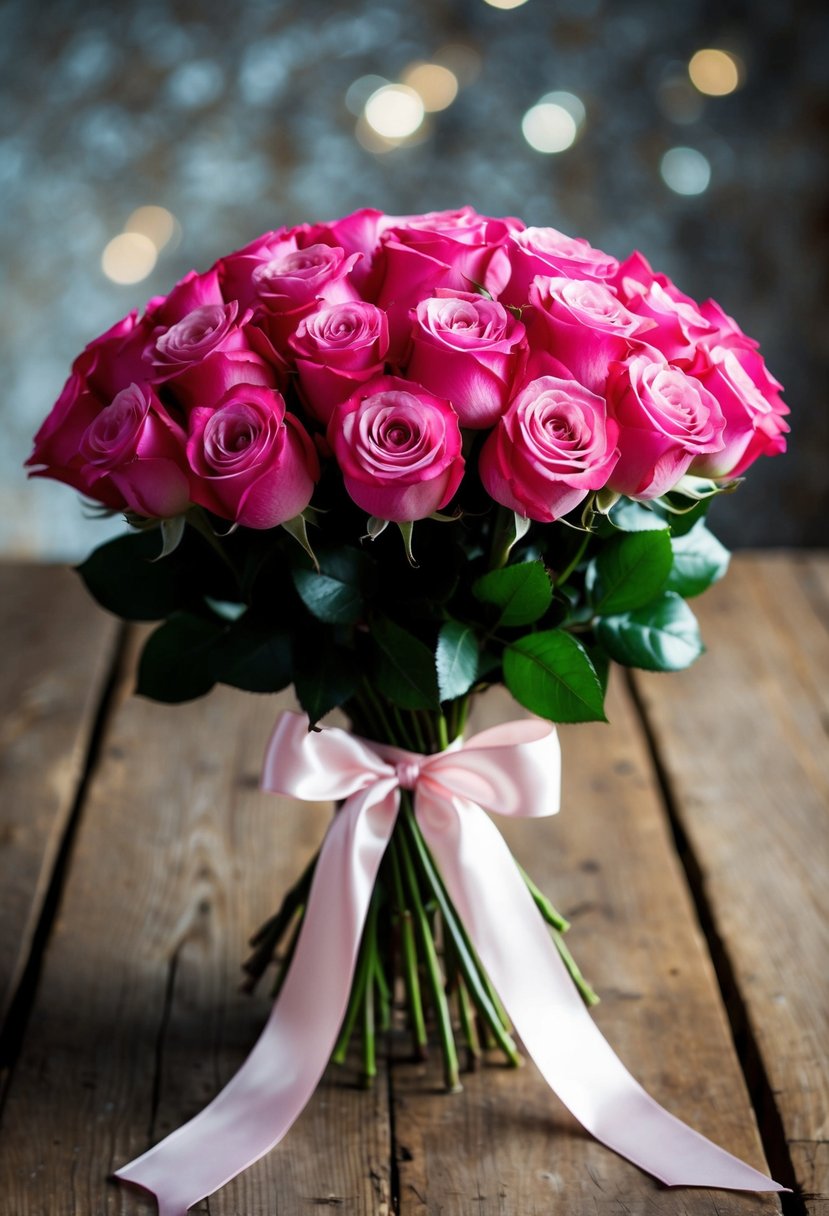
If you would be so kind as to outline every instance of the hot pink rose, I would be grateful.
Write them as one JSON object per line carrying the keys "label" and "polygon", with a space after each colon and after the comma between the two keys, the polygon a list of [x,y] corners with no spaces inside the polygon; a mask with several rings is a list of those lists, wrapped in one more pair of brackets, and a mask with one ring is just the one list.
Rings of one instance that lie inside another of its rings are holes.
{"label": "hot pink rose", "polygon": [[577,382],[553,376],[543,376],[528,383],[511,404],[480,452],[479,470],[483,486],[495,501],[538,522],[551,522],[567,514],[586,498],[589,491],[605,486],[618,458],[616,423],[608,417],[604,400]]}
{"label": "hot pink rose", "polygon": [[503,246],[507,236],[517,225],[519,221],[492,219],[478,215],[469,207],[458,211],[440,212],[406,218],[384,232],[378,262],[382,277],[376,302],[389,313],[393,359],[403,359],[409,334],[409,313],[421,300],[432,296],[439,289],[464,292],[481,285],[493,296],[498,296],[510,272]]}
{"label": "hot pink rose", "polygon": [[457,489],[463,474],[462,440],[457,416],[448,402],[426,392],[418,385],[396,377],[380,377],[369,382],[333,411],[327,436],[343,475],[346,490],[357,505],[376,517],[401,523],[427,517],[447,504]]}
{"label": "hot pink rose", "polygon": [[634,337],[652,329],[653,322],[636,316],[623,305],[614,291],[599,281],[558,277],[550,278],[538,276],[529,287],[529,298],[531,303],[530,340],[533,348],[546,350],[567,367],[574,378],[594,392],[603,394],[610,363],[624,359],[629,354]]}
{"label": "hot pink rose", "polygon": [[527,302],[530,283],[537,276],[602,280],[610,278],[618,268],[617,260],[590,245],[587,241],[579,238],[571,238],[552,228],[531,227],[511,234],[505,244],[505,253],[510,265],[510,276],[500,296],[503,303],[514,306],[520,306]]}
{"label": "hot pink rose", "polygon": [[153,378],[156,382],[166,381],[179,404],[186,407],[212,405],[234,384],[245,383],[276,387],[285,382],[286,368],[267,338],[251,321],[252,315],[250,309],[240,317],[238,302],[201,305],[167,329],[158,331],[151,355]]}
{"label": "hot pink rose", "polygon": [[327,305],[360,299],[350,278],[350,271],[360,258],[360,254],[346,255],[344,250],[323,244],[312,245],[305,248],[290,248],[291,242],[287,242],[269,261],[262,261],[253,271],[251,281],[257,307],[257,320],[280,353],[303,317],[316,310],[321,303]]}
{"label": "hot pink rose", "polygon": [[692,299],[682,293],[666,275],[654,273],[646,259],[637,251],[621,264],[613,282],[620,297],[633,313],[652,322],[652,327],[644,340],[648,346],[657,350],[670,362],[676,363],[695,375],[698,343],[715,332],[711,323]]}
{"label": "hot pink rose", "polygon": [[699,381],[678,369],[643,354],[611,367],[607,387],[608,408],[619,425],[620,458],[609,481],[610,489],[633,498],[652,499],[669,491],[687,471],[697,456],[722,450],[725,420],[716,399]]}
{"label": "hot pink rose", "polygon": [[77,371],[72,372],[57,401],[35,436],[33,450],[25,465],[31,468],[30,476],[45,477],[63,482],[113,509],[120,509],[124,504],[116,489],[109,483],[100,481],[80,453],[81,440],[89,427],[103,407],[102,401],[91,392],[84,377]]}
{"label": "hot pink rose", "polygon": [[780,395],[781,385],[770,376],[760,355],[749,345],[737,345],[731,349],[718,345],[705,352],[707,365],[698,372],[699,380],[717,400],[726,422],[721,450],[697,457],[692,466],[692,472],[702,476],[717,478],[739,476],[758,456],[778,454],[786,449],[785,433],[790,429],[783,416],[789,412]]}
{"label": "hot pink rose", "polygon": [[202,274],[192,271],[179,281],[166,297],[157,297],[150,301],[146,310],[147,322],[161,330],[166,330],[175,325],[193,311],[206,306],[223,304],[218,271],[215,267]]}
{"label": "hot pink rose", "polygon": [[358,385],[381,374],[389,340],[386,315],[373,304],[362,301],[350,301],[320,309],[301,320],[289,344],[296,358],[296,365],[303,398],[310,415],[327,425],[333,408],[351,394]]}
{"label": "hot pink rose", "polygon": [[406,373],[409,379],[419,383],[432,392],[450,401],[463,426],[481,428],[493,425],[506,407],[516,375],[520,373],[526,349],[525,326],[499,304],[478,294],[439,289],[434,297],[421,301],[412,314],[412,347]]}
{"label": "hot pink rose", "polygon": [[192,498],[219,516],[254,529],[269,529],[300,514],[310,501],[320,469],[314,445],[296,418],[287,412],[280,392],[257,385],[234,385],[214,409],[196,408],[191,413],[187,453],[192,473]]}
{"label": "hot pink rose", "polygon": [[133,384],[115,396],[111,403],[103,408],[90,423],[81,439],[80,454],[85,463],[91,494],[96,498],[102,481],[113,488],[125,507],[139,515],[164,518],[179,514],[187,509],[190,499],[188,480],[185,471],[185,434],[170,418],[150,385]]}

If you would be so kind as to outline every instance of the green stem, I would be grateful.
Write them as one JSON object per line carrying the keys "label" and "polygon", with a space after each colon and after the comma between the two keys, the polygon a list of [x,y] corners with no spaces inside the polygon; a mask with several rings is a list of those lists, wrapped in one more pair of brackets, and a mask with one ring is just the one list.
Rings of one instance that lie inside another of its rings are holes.
{"label": "green stem", "polygon": [[578,566],[583,557],[592,535],[588,533],[582,539],[573,557],[562,572],[557,577],[554,584],[556,588],[563,586],[568,580]]}
{"label": "green stem", "polygon": [[570,952],[560,933],[554,929],[551,930],[554,942],[565,965],[582,998],[587,1006],[592,1006],[600,1003],[600,998],[585,979],[582,973]]}
{"label": "green stem", "polygon": [[431,888],[447,929],[451,934],[462,974],[485,1023],[490,1029],[497,1044],[515,1067],[523,1062],[514,1041],[506,1028],[507,1018],[493,989],[472,947],[467,934],[449,899],[441,878],[426,845],[411,809],[407,806],[402,813],[403,820],[409,831],[421,865]]}
{"label": "green stem", "polygon": [[415,919],[419,932],[434,1003],[443,1055],[445,1083],[448,1091],[457,1092],[460,1088],[458,1059],[451,1022],[451,1017],[432,932],[422,901],[416,872],[405,838],[402,833],[398,842],[403,872],[409,890]]}
{"label": "green stem", "polygon": [[207,542],[232,572],[237,583],[241,586],[241,573],[221,542],[221,538],[216,535],[202,508],[194,506],[187,511],[186,517],[187,521]]}
{"label": "green stem", "polygon": [[520,864],[516,863],[526,885],[545,921],[559,932],[566,932],[570,926],[569,922],[557,911],[549,900],[533,881]]}
{"label": "green stem", "polygon": [[376,937],[378,894],[376,888],[370,905],[362,940],[348,1005],[339,1036],[332,1055],[332,1060],[338,1064],[344,1063],[358,1013],[367,989],[369,977],[372,970],[373,951],[376,952]]}
{"label": "green stem", "polygon": [[409,1004],[410,1018],[416,1056],[422,1059],[426,1057],[428,1041],[419,982],[417,954],[412,917],[405,898],[396,842],[393,835],[388,852],[390,863],[395,900],[399,916],[401,945],[403,960],[405,985]]}
{"label": "green stem", "polygon": [[445,715],[442,713],[437,716],[437,728],[439,745],[441,750],[446,750],[449,746],[450,741],[449,738],[447,721]]}

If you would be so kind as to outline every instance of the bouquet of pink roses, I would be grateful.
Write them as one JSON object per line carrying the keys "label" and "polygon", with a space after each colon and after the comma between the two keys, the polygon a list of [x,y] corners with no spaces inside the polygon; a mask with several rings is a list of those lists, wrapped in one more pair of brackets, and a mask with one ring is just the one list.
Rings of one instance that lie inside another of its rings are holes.
{"label": "bouquet of pink roses", "polygon": [[[142,651],[138,692],[163,701],[187,701],[221,682],[264,694],[292,685],[311,726],[337,706],[396,779],[395,803],[359,921],[334,1054],[340,1060],[359,1020],[366,1077],[374,1073],[375,1023],[387,1024],[396,977],[401,977],[416,1050],[424,1050],[432,1021],[442,1045],[447,1087],[458,1085],[458,1034],[471,1058],[494,1042],[516,1063],[519,1054],[472,916],[417,805],[419,777],[438,754],[444,767],[461,740],[472,695],[501,681],[520,704],[551,723],[601,719],[609,661],[663,672],[687,666],[703,649],[688,600],[724,574],[729,555],[704,524],[711,497],[733,489],[755,458],[784,450],[787,410],[754,342],[712,300],[698,305],[636,252],[622,263],[578,238],[464,210],[394,218],[369,209],[336,221],[270,232],[131,314],[86,348],[37,438],[29,464],[128,520],[130,533],[97,549],[79,571],[101,604],[127,619],[162,620]],[[253,981],[276,959],[276,991],[290,975],[322,865],[315,859],[256,938],[247,968]],[[585,1000],[594,998],[561,940],[565,922],[523,872],[524,891],[547,922],[556,948]],[[275,771],[307,745],[291,730],[279,738],[265,781],[295,788]],[[357,797],[349,783],[304,796]]]}

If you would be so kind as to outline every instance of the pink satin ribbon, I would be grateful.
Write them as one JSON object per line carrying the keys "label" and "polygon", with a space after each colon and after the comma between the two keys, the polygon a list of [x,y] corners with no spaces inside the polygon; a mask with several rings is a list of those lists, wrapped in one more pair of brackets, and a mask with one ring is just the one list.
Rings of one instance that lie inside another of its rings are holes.
{"label": "pink satin ribbon", "polygon": [[313,1094],[333,1051],[347,1006],[361,935],[376,877],[395,822],[402,788],[414,790],[415,814],[453,902],[525,1048],[562,1102],[597,1139],[666,1184],[761,1191],[786,1189],[717,1146],[670,1114],[647,1094],[619,1060],[584,1007],[504,841],[483,808],[509,816],[544,816],[558,812],[561,758],[555,728],[540,720],[523,720],[492,728],[445,752],[424,756],[369,742],[337,728],[309,733],[307,717],[287,712],[279,717],[266,754],[262,788],[309,801],[345,800],[323,842],[291,968],[261,1036],[240,1071],[201,1113],[115,1175],[156,1195],[161,1216],[179,1216],[263,1156],[284,1137]]}

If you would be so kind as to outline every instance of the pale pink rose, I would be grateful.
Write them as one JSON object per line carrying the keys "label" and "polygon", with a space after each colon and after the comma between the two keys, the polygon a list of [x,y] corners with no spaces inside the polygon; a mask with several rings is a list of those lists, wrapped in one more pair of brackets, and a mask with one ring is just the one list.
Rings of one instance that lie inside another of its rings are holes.
{"label": "pale pink rose", "polygon": [[484,444],[479,461],[480,477],[485,489],[496,502],[538,522],[552,522],[569,513],[585,499],[590,491],[604,487],[618,459],[616,423],[608,417],[604,400],[577,382],[553,376],[543,376],[528,383],[517,396]]}
{"label": "pale pink rose", "polygon": [[717,400],[725,418],[724,444],[719,451],[697,457],[690,470],[697,475],[718,478],[739,476],[759,455],[774,455],[786,450],[785,433],[790,429],[783,416],[789,412],[780,395],[781,385],[770,376],[760,355],[749,345],[738,345],[731,349],[718,345],[706,351],[706,363],[697,374],[699,380]]}
{"label": "pale pink rose", "polygon": [[618,423],[620,458],[609,481],[610,489],[632,498],[647,499],[658,497],[672,489],[700,455],[722,451],[725,420],[716,399],[700,382],[679,369],[645,355],[638,355],[611,367],[607,385],[608,410]]}
{"label": "pale pink rose", "polygon": [[254,529],[268,529],[299,515],[309,504],[320,469],[315,447],[297,419],[287,412],[280,392],[257,385],[234,385],[214,409],[196,408],[191,413],[187,453],[192,473],[192,499],[219,516]]}
{"label": "pale pink rose", "polygon": [[503,412],[510,397],[514,380],[521,371],[526,349],[524,325],[497,303],[478,294],[439,289],[434,297],[421,301],[412,314],[412,348],[406,371],[407,378],[420,384],[437,395],[449,400],[463,427],[482,428],[493,425]]}
{"label": "pale pink rose", "polygon": [[510,277],[499,297],[503,303],[519,307],[527,302],[530,284],[536,276],[605,280],[613,276],[618,268],[618,260],[591,246],[585,239],[569,237],[552,228],[529,227],[521,231],[511,233],[505,244],[505,253],[510,265]]}
{"label": "pale pink rose", "polygon": [[653,325],[651,321],[636,316],[623,305],[614,291],[603,283],[593,280],[538,276],[530,285],[529,298],[532,305],[529,328],[530,344],[535,349],[546,350],[567,367],[575,379],[594,392],[603,394],[610,362],[625,359],[630,352],[633,339],[649,331]]}
{"label": "pale pink rose", "polygon": [[321,309],[302,319],[289,344],[295,357],[302,397],[310,414],[320,422],[328,424],[333,408],[351,394],[358,385],[381,374],[389,342],[386,314],[374,305],[363,301],[348,301]]}
{"label": "pale pink rose", "polygon": [[374,517],[397,522],[408,522],[426,517],[446,506],[457,490],[463,475],[462,439],[457,417],[449,403],[427,392],[418,385],[399,378],[386,376],[370,381],[334,410],[328,428],[328,439],[343,475],[345,488],[355,503]]}
{"label": "pale pink rose", "polygon": [[170,419],[151,386],[134,383],[121,391],[91,421],[80,442],[80,454],[86,463],[91,492],[95,497],[97,487],[102,480],[113,487],[126,508],[140,515],[159,518],[171,517],[185,511],[190,503],[189,485],[185,471],[185,436],[183,430]]}

